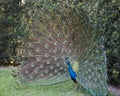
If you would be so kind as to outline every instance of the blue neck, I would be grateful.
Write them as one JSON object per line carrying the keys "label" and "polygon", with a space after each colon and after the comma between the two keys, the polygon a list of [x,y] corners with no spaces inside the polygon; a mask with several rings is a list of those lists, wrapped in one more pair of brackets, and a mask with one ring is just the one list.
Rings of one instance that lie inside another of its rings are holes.
{"label": "blue neck", "polygon": [[65,62],[68,66],[68,70],[71,78],[72,80],[76,80],[77,75],[75,71],[73,71],[73,70],[68,59],[66,59]]}

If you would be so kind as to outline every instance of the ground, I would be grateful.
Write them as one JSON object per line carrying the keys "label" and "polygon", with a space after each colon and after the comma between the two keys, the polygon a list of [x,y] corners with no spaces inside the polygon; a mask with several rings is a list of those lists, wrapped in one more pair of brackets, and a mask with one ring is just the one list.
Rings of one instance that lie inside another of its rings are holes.
{"label": "ground", "polygon": [[[10,74],[12,73],[11,70],[12,69],[13,71],[14,67],[11,68],[10,66],[9,68],[7,67],[5,68],[0,68],[0,90],[1,90],[0,92],[0,96],[91,96],[90,94],[85,91],[81,90],[76,90],[75,87],[76,85],[71,81],[64,82],[56,85],[46,86],[36,86],[38,87],[34,86],[30,87],[24,85],[20,85],[16,84],[16,82],[12,75]],[[118,89],[113,88],[115,87],[110,86],[109,89],[118,94],[115,96],[120,96],[119,93],[120,95],[120,90]],[[109,96],[114,96],[110,94]]]}
{"label": "ground", "polygon": [[116,87],[112,85],[107,85],[109,86],[109,90],[114,94],[116,95],[114,96],[120,96],[120,88]]}

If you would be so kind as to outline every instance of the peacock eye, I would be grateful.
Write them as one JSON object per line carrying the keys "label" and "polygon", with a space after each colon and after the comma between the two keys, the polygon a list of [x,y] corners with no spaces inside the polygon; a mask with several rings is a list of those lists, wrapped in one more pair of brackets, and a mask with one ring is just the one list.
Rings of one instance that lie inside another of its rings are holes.
{"label": "peacock eye", "polygon": [[37,68],[39,67],[35,68],[34,72],[36,75],[39,71],[39,68]]}
{"label": "peacock eye", "polygon": [[50,64],[51,63],[49,59],[47,62],[47,64]]}
{"label": "peacock eye", "polygon": [[46,69],[44,72],[47,74],[49,71]]}
{"label": "peacock eye", "polygon": [[44,74],[42,73],[39,75],[42,77],[44,77]]}
{"label": "peacock eye", "polygon": [[59,67],[60,65],[60,63],[57,63],[56,66]]}
{"label": "peacock eye", "polygon": [[63,48],[62,47],[61,52],[64,52],[65,49]]}
{"label": "peacock eye", "polygon": [[72,42],[69,46],[72,47],[73,46]]}
{"label": "peacock eye", "polygon": [[61,33],[59,33],[57,35],[59,39],[61,37]]}
{"label": "peacock eye", "polygon": [[29,70],[25,70],[25,73],[28,74],[29,72]]}
{"label": "peacock eye", "polygon": [[55,69],[54,72],[57,73],[59,71]]}
{"label": "peacock eye", "polygon": [[56,47],[58,44],[58,42],[56,40],[54,44]]}
{"label": "peacock eye", "polygon": [[66,39],[63,43],[65,45],[67,43]]}
{"label": "peacock eye", "polygon": [[49,54],[45,54],[45,57],[49,57]]}
{"label": "peacock eye", "polygon": [[70,36],[70,34],[67,34],[66,36],[67,40]]}
{"label": "peacock eye", "polygon": [[36,40],[39,41],[37,42],[41,44],[42,40],[40,39]]}
{"label": "peacock eye", "polygon": [[37,61],[41,61],[41,58],[39,57],[37,57]]}
{"label": "peacock eye", "polygon": [[57,53],[57,49],[55,49],[54,48],[53,53]]}
{"label": "peacock eye", "polygon": [[40,68],[44,68],[44,64],[40,64]]}
{"label": "peacock eye", "polygon": [[56,57],[54,57],[54,61],[57,61],[58,58]]}
{"label": "peacock eye", "polygon": [[40,48],[38,48],[37,47],[36,52],[39,52],[40,50]]}
{"label": "peacock eye", "polygon": [[51,66],[50,65],[50,69],[53,69],[55,67]]}
{"label": "peacock eye", "polygon": [[49,45],[47,44],[45,44],[45,48],[48,49],[49,47]]}
{"label": "peacock eye", "polygon": [[29,57],[30,56],[33,56],[33,52],[28,52]]}
{"label": "peacock eye", "polygon": [[35,64],[33,63],[32,62],[31,67],[35,67]]}

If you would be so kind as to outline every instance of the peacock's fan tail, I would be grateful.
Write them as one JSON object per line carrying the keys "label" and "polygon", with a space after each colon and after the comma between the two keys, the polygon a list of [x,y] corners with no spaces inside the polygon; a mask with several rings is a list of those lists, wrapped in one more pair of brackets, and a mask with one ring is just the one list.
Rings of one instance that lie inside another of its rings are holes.
{"label": "peacock's fan tail", "polygon": [[[86,17],[82,11],[80,9],[74,8],[68,5],[61,4],[55,5],[49,4],[42,6],[39,3],[29,8],[26,17],[24,17],[23,22],[26,24],[25,29],[29,34],[25,39],[21,37],[22,43],[20,47],[18,49],[18,54],[17,54],[23,66],[19,68],[17,75],[21,82],[25,84],[36,85],[40,85],[53,84],[65,81],[70,79],[66,64],[64,64],[65,58],[69,58],[71,64],[73,64],[76,60],[79,62],[80,66],[77,78],[78,83],[80,84],[89,91],[95,96],[105,96],[106,93],[107,95],[106,74],[106,70],[105,57],[104,52],[101,45],[98,43],[98,39],[96,39],[96,32],[92,30],[92,28],[88,22]],[[101,94],[103,95],[98,95]]]}

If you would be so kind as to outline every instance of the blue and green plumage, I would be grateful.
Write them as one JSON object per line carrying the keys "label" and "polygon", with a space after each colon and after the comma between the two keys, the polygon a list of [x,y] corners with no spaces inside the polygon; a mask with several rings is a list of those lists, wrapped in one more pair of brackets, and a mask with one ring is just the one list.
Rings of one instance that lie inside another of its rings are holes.
{"label": "blue and green plumage", "polygon": [[25,30],[30,34],[25,38],[20,37],[20,40],[21,38],[23,44],[18,48],[18,59],[21,61],[22,65],[18,71],[17,75],[20,82],[20,83],[32,85],[42,85],[57,84],[57,83],[72,79],[75,83],[76,82],[81,85],[94,96],[106,96],[107,92],[106,76],[106,69],[107,71],[105,60],[105,54],[103,48],[102,50],[102,45],[99,38],[96,38],[98,33],[96,35],[96,33],[92,28],[83,12],[75,7],[69,5],[59,4],[58,5],[46,4],[43,7],[42,5],[38,3],[38,4],[31,6],[31,7],[26,13],[26,17],[23,18],[23,23],[26,24]]}
{"label": "blue and green plumage", "polygon": [[76,83],[77,83],[76,79],[77,75],[76,73],[71,66],[69,60],[67,58],[65,61],[66,65],[67,63],[69,74],[72,80]]}

